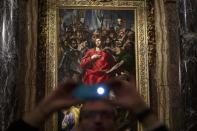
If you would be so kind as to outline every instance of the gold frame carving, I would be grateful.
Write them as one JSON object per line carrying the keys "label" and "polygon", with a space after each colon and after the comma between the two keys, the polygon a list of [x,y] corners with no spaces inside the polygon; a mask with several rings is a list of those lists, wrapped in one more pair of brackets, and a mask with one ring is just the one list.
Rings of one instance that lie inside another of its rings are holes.
{"label": "gold frame carving", "polygon": [[[117,9],[130,9],[135,11],[135,21],[136,43],[135,47],[136,61],[136,81],[138,90],[148,105],[150,103],[149,96],[149,61],[148,57],[150,53],[150,48],[147,34],[148,30],[147,21],[147,0],[120,0],[122,1],[117,0],[113,0],[109,2],[105,2],[81,0],[45,0],[43,0],[47,2],[46,16],[41,16],[40,20],[45,22],[44,28],[41,24],[42,29],[40,35],[45,37],[43,48],[45,48],[46,66],[44,67],[46,72],[45,77],[45,96],[57,85],[57,63],[58,58],[57,53],[57,41],[58,35],[57,17],[58,15],[57,10],[60,8],[91,8],[95,9],[97,8],[102,9],[106,8]],[[57,115],[53,115],[46,123],[45,128],[46,131],[57,131]],[[46,19],[43,20],[42,17]],[[141,130],[141,128],[138,129]]]}

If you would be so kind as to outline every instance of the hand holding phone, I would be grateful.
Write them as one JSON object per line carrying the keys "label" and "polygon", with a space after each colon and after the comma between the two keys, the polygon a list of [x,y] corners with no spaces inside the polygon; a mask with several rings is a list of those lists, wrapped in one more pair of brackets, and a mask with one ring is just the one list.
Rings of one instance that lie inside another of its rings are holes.
{"label": "hand holding phone", "polygon": [[109,87],[105,84],[101,84],[89,85],[85,85],[83,84],[77,87],[77,88],[73,90],[72,95],[76,98],[80,100],[97,100],[105,98],[109,96]]}

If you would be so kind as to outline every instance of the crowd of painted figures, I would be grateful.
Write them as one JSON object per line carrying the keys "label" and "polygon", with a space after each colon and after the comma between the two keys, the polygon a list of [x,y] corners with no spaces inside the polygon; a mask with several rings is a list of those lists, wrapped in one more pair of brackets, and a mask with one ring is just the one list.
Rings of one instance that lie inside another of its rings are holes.
{"label": "crowd of painted figures", "polygon": [[105,69],[105,73],[110,74],[110,77],[118,77],[122,79],[129,79],[130,75],[135,75],[135,33],[132,29],[127,29],[120,24],[119,26],[107,28],[105,27],[101,27],[93,31],[88,28],[84,23],[80,22],[76,24],[62,25],[62,30],[60,34],[59,51],[59,56],[61,56],[59,60],[59,82],[68,77],[80,81],[84,79],[84,73],[86,72],[86,68],[84,68],[81,65],[82,60],[88,51],[95,48],[95,43],[97,38],[101,39],[102,45],[102,50],[113,57],[110,58],[114,61],[111,65],[110,69],[106,70]]}

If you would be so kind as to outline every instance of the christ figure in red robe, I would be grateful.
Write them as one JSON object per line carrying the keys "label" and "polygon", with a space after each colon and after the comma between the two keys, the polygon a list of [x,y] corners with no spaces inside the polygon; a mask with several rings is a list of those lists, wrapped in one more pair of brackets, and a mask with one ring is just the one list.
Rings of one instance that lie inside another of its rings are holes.
{"label": "christ figure in red robe", "polygon": [[99,38],[98,37],[95,41],[95,45],[96,47],[91,49],[86,52],[84,56],[81,60],[81,66],[84,70],[83,83],[88,85],[101,83],[106,81],[110,79],[111,76],[112,75],[106,72],[111,69],[111,68],[114,64],[114,59],[111,54],[110,54],[103,50],[104,48],[104,42]]}

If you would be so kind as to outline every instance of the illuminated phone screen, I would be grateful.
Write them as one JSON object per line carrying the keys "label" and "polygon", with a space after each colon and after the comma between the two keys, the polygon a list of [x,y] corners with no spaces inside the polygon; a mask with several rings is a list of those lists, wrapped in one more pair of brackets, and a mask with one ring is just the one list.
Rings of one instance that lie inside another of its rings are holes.
{"label": "illuminated phone screen", "polygon": [[73,96],[79,99],[84,100],[92,100],[105,98],[109,96],[109,88],[104,84],[98,84],[94,85],[90,85],[92,86],[85,85],[81,85],[74,90],[72,94],[73,94]]}

